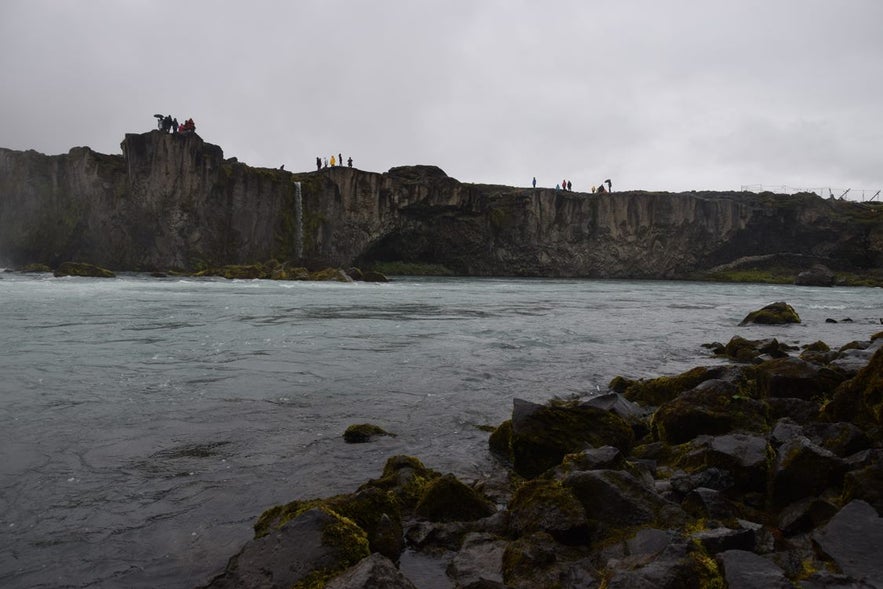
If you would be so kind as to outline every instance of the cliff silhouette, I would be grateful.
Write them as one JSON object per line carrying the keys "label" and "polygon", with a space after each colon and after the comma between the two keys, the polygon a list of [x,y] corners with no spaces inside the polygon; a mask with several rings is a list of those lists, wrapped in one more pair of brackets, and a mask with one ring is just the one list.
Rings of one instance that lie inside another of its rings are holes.
{"label": "cliff silhouette", "polygon": [[883,206],[822,198],[812,194],[783,195],[766,193],[694,191],[681,193],[633,191],[596,194],[493,185],[461,183],[434,166],[403,166],[379,174],[341,166],[301,173],[248,166],[224,155],[220,147],[204,142],[198,135],[152,132],[124,135],[121,155],[104,155],[82,146],[58,156],[0,148],[0,264],[14,267],[37,262],[53,267],[73,259],[121,271],[193,271],[212,266],[258,263],[273,259],[311,268],[361,266],[394,263],[431,265],[462,275],[683,279],[731,276],[733,272],[773,272],[790,278],[818,263],[835,272],[877,280],[883,263]]}

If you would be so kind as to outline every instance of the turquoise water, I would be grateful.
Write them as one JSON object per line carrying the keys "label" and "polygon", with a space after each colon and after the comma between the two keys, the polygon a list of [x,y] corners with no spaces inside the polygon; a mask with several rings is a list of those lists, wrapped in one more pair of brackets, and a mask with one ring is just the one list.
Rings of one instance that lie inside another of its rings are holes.
{"label": "turquoise water", "polygon": [[[533,400],[603,391],[613,376],[653,377],[715,362],[700,345],[741,335],[750,338],[774,337],[796,344],[822,340],[835,347],[882,330],[883,290],[668,282],[502,279],[399,279],[386,284],[158,279],[135,275],[108,280],[6,274],[0,280],[0,584],[4,587],[189,587],[206,582],[251,535],[251,525],[263,509],[281,502],[354,490],[362,482],[379,474],[388,456],[403,453],[417,456],[432,468],[474,480],[492,467],[481,426],[506,420],[515,396]],[[747,313],[777,299],[791,303],[804,320],[799,326],[737,327]],[[347,445],[340,438],[347,425],[371,421],[398,435],[369,444]]]}

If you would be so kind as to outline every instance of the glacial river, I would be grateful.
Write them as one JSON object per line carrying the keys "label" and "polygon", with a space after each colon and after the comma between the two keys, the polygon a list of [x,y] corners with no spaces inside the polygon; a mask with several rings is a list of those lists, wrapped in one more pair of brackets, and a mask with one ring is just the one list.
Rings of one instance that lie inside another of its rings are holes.
{"label": "glacial river", "polygon": [[[883,290],[707,283],[516,279],[400,278],[386,284],[160,279],[134,274],[107,280],[0,273],[0,586],[7,588],[60,587],[190,587],[207,582],[251,536],[251,524],[265,508],[289,500],[350,492],[367,479],[378,476],[387,457],[403,453],[418,456],[427,466],[471,480],[490,470],[486,433],[476,426],[499,423],[508,417],[515,397],[541,402],[553,397],[603,392],[613,376],[655,377],[715,362],[700,344],[741,336],[755,339],[770,337],[801,344],[822,340],[833,346],[868,338],[883,328]],[[746,313],[779,299],[791,303],[804,321],[797,326],[737,327]],[[374,422],[398,436],[350,446],[340,437],[348,424]]]}

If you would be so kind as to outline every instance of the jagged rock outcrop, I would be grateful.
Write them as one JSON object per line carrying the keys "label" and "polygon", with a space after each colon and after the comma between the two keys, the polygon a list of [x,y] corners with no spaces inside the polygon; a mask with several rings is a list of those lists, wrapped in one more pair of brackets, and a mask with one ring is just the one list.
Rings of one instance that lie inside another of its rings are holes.
{"label": "jagged rock outcrop", "polygon": [[833,271],[863,273],[880,269],[883,259],[883,217],[871,204],[826,200],[815,196],[711,192],[667,193],[633,192],[593,194],[461,183],[434,166],[399,167],[380,175],[342,166],[304,173],[252,167],[225,157],[220,147],[204,142],[197,134],[126,134],[120,155],[103,155],[81,146],[57,157],[0,148],[0,264],[44,263],[54,267],[71,259],[117,270],[191,269],[278,260],[309,268],[367,266],[378,260],[441,265],[459,274],[659,278],[686,278],[714,268],[777,264],[790,267],[794,273],[821,262]]}

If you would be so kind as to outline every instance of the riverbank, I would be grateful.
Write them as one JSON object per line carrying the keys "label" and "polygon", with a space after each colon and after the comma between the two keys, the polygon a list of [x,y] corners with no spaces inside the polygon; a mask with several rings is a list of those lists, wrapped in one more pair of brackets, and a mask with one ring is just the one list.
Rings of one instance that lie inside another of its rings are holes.
{"label": "riverbank", "polygon": [[751,341],[735,336],[728,344],[708,343],[728,363],[698,367],[676,376],[634,380],[615,377],[605,394],[553,399],[544,404],[515,399],[511,418],[492,430],[487,449],[499,459],[500,470],[479,480],[462,480],[425,467],[417,457],[390,457],[379,478],[365,482],[353,493],[312,500],[299,499],[267,510],[255,524],[255,538],[230,560],[225,572],[206,585],[212,589],[246,586],[259,580],[280,586],[346,588],[377,586],[397,588],[428,587],[782,587],[881,586],[883,571],[879,558],[883,545],[883,331],[867,341],[855,341],[834,350],[819,341],[793,347],[773,339]]}

